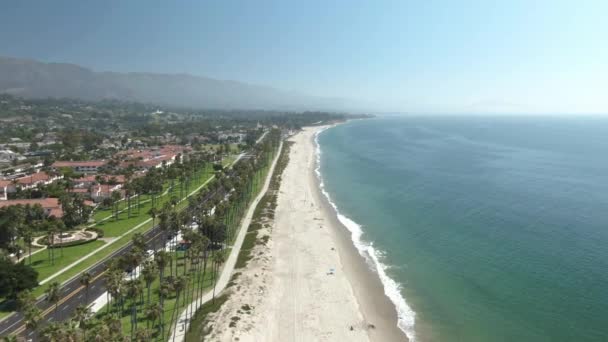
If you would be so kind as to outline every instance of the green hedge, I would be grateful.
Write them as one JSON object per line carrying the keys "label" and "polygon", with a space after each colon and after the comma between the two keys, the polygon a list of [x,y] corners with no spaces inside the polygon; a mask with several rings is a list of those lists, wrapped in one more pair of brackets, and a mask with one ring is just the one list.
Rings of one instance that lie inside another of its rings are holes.
{"label": "green hedge", "polygon": [[47,248],[54,248],[67,247],[85,244],[96,240],[98,238],[94,239],[84,239],[67,242],[66,242],[62,244],[56,244],[52,246],[48,246],[47,243],[47,238],[45,237],[38,241],[39,244],[42,244],[47,245]]}
{"label": "green hedge", "polygon": [[104,230],[94,227],[89,228],[85,229],[85,231],[89,231],[96,232],[97,234],[97,238],[101,238],[104,237]]}

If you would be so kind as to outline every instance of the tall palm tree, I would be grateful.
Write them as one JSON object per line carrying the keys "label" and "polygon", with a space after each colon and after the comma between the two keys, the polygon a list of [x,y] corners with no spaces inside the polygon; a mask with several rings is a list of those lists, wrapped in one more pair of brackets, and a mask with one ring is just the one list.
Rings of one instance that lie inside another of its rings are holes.
{"label": "tall palm tree", "polygon": [[[176,315],[180,306],[179,304],[180,300],[180,296],[184,289],[186,288],[188,280],[188,277],[184,275],[177,277],[174,283],[174,288],[176,292],[176,300],[174,304],[173,311],[171,316],[170,327],[173,327],[174,318]],[[175,339],[175,335],[176,329],[173,329],[173,340]],[[180,317],[176,317],[175,319],[179,318]]]}
{"label": "tall palm tree", "polygon": [[127,298],[131,300],[131,336],[135,335],[134,334],[134,330],[137,329],[137,305],[138,299],[141,293],[141,283],[139,279],[131,279],[126,284],[127,293]]}
{"label": "tall palm tree", "polygon": [[60,291],[59,284],[58,282],[54,282],[49,285],[49,286],[45,291],[46,295],[46,299],[49,303],[54,305],[54,314],[55,321],[58,321],[57,316],[58,303],[60,299]]}
{"label": "tall palm tree", "polygon": [[92,279],[92,275],[88,272],[87,271],[83,272],[79,280],[81,285],[85,287],[85,304],[88,304],[88,297],[89,287]]}
{"label": "tall palm tree", "polygon": [[199,272],[200,276],[199,287],[199,292],[197,296],[202,302],[202,292],[203,292],[205,276],[207,268],[207,263],[209,254],[208,251],[210,243],[210,241],[206,236],[202,235],[200,241],[203,261],[202,266],[202,272]]}
{"label": "tall palm tree", "polygon": [[150,305],[150,300],[151,286],[153,282],[156,278],[158,273],[158,270],[155,263],[152,261],[146,261],[143,266],[142,271],[142,275],[144,279],[146,285],[147,291],[147,305]]}
{"label": "tall palm tree", "polygon": [[224,250],[220,250],[215,253],[213,257],[213,263],[215,266],[215,268],[213,272],[214,276],[214,283],[213,290],[212,303],[214,303],[215,299],[215,293],[217,280],[217,276],[221,265],[225,262],[225,255]]}
{"label": "tall palm tree", "polygon": [[47,247],[49,254],[49,258],[51,262],[51,265],[54,265],[54,246],[55,236],[57,232],[56,228],[54,224],[49,222],[47,225],[47,243],[48,247]]}
{"label": "tall palm tree", "polygon": [[127,181],[123,186],[124,191],[125,189],[125,194],[127,202],[127,218],[131,218],[131,197],[133,190],[133,186],[127,179]]}
{"label": "tall palm tree", "polygon": [[170,262],[171,256],[170,254],[163,250],[159,250],[161,251],[158,251],[154,259],[157,265],[159,272],[159,279],[161,283],[162,283],[164,275],[164,271],[168,263]]}
{"label": "tall palm tree", "polygon": [[160,317],[161,335],[164,339],[164,330],[165,326],[164,317],[164,299],[169,296],[169,295],[173,289],[173,282],[171,278],[167,278],[162,281],[161,281],[159,289],[159,302],[161,313]]}
{"label": "tall palm tree", "polygon": [[113,212],[115,220],[118,220],[118,216],[119,212],[118,208],[119,202],[121,199],[121,193],[118,191],[116,190],[111,193],[110,197],[113,204]]}
{"label": "tall palm tree", "polygon": [[31,226],[27,225],[24,225],[21,230],[21,234],[24,242],[26,243],[28,247],[29,262],[30,266],[32,262],[31,257],[32,253],[33,233]]}
{"label": "tall palm tree", "polygon": [[122,272],[112,269],[106,275],[106,287],[108,291],[109,299],[107,307],[109,311],[112,305],[116,306],[116,302],[119,298],[121,292],[122,282]]}
{"label": "tall palm tree", "polygon": [[158,212],[155,207],[153,207],[148,210],[148,215],[150,215],[153,221],[152,227],[155,227],[155,220],[157,216]]}

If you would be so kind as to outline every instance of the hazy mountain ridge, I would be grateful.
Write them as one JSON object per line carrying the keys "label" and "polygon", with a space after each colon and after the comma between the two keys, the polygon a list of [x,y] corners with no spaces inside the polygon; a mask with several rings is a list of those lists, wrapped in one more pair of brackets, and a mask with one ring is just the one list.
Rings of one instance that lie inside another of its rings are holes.
{"label": "hazy mountain ridge", "polygon": [[283,91],[270,87],[182,74],[97,72],[77,65],[64,63],[45,63],[32,60],[0,57],[0,92],[28,98],[62,97],[89,100],[114,99],[184,107],[228,109],[327,110],[344,110],[346,105],[344,100],[309,96]]}

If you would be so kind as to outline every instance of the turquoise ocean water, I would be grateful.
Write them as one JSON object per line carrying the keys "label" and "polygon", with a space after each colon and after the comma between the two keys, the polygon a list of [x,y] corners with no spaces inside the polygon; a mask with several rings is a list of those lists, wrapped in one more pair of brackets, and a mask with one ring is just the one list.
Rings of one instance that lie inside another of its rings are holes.
{"label": "turquoise ocean water", "polygon": [[425,117],[378,118],[350,122],[322,132],[317,138],[320,150],[320,171],[325,190],[354,234],[355,243],[379,263],[386,290],[398,307],[401,318],[400,326],[416,341],[608,341],[608,118],[431,116]]}

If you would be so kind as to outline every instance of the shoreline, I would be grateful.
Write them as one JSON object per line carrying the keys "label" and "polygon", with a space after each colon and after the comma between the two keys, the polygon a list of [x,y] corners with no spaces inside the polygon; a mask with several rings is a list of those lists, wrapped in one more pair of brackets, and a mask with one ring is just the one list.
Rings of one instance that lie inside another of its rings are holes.
{"label": "shoreline", "polygon": [[394,305],[385,294],[383,284],[357,250],[350,237],[350,233],[339,221],[336,213],[322,194],[319,180],[316,176],[317,157],[315,139],[317,132],[329,126],[307,127],[287,140],[293,142],[289,147],[289,161],[280,177],[274,219],[263,223],[257,230],[257,240],[251,251],[252,257],[244,268],[240,268],[233,278],[228,298],[215,314],[211,316],[209,322],[212,330],[209,340],[231,341],[407,341],[406,335],[397,327],[398,316]]}
{"label": "shoreline", "polygon": [[317,137],[324,130],[333,128],[335,124],[318,130],[313,134],[311,143],[315,150],[315,159],[313,171],[308,174],[315,185],[315,195],[322,210],[331,222],[332,232],[337,243],[340,256],[344,261],[343,263],[345,271],[353,289],[361,312],[367,321],[375,325],[377,329],[370,329],[368,333],[371,341],[408,341],[406,334],[398,326],[398,315],[395,305],[385,293],[385,289],[375,265],[371,264],[360,252],[355,245],[352,237],[352,233],[338,218],[339,213],[330,200],[324,193],[319,167],[320,158]]}

